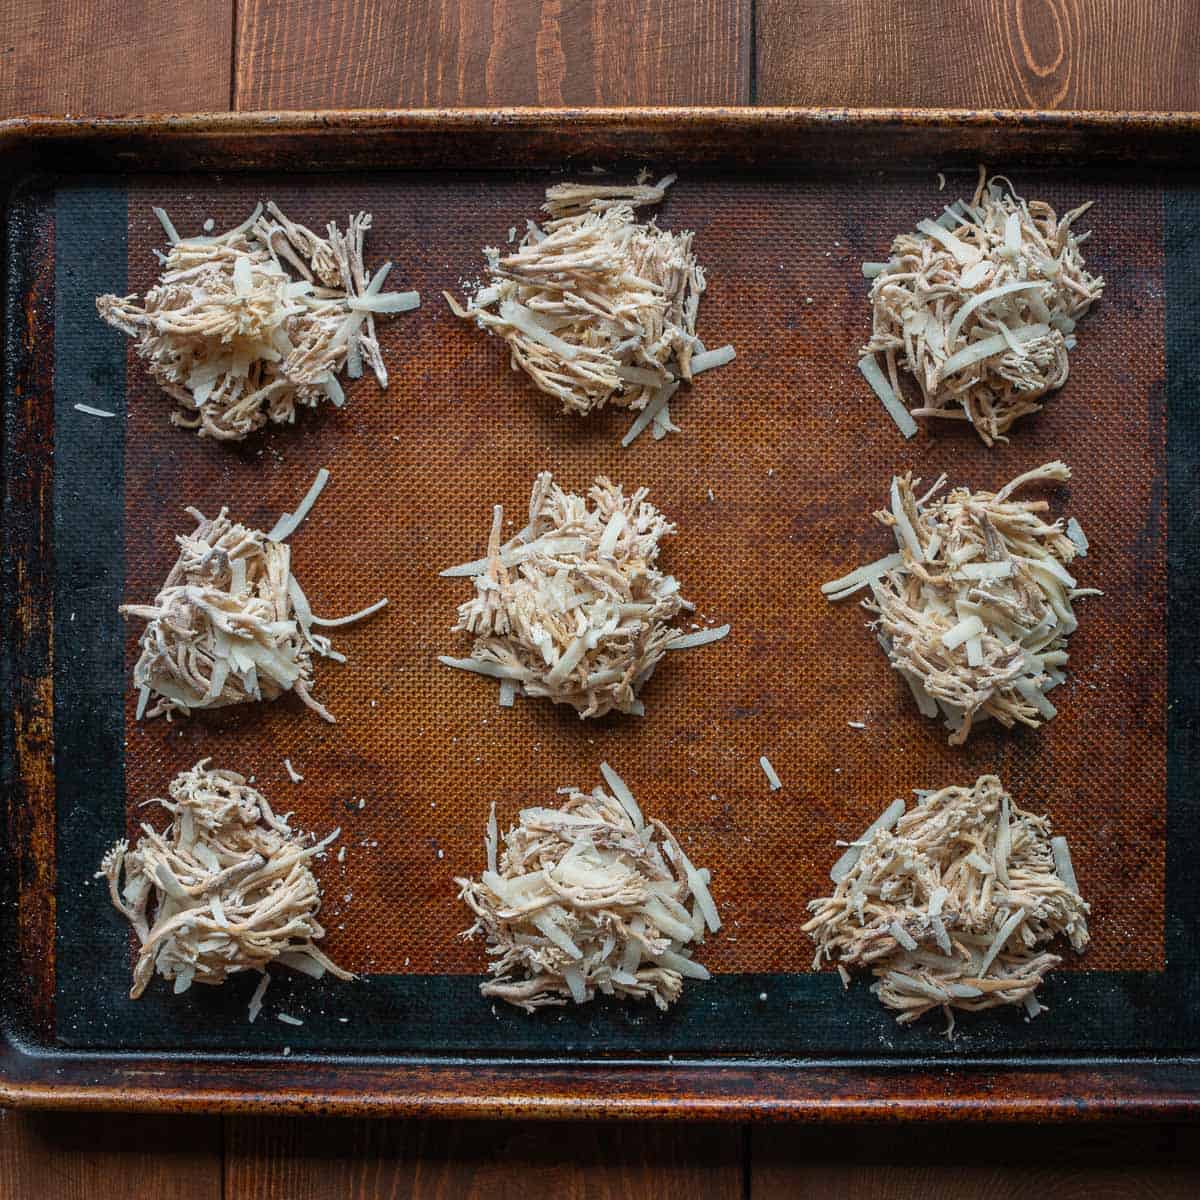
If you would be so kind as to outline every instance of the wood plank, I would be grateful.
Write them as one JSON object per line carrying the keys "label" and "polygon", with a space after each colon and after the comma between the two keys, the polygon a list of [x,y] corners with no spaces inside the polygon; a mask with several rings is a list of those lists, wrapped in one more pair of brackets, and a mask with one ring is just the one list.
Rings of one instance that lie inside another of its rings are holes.
{"label": "wood plank", "polygon": [[326,107],[497,105],[725,104],[749,101],[750,0],[539,0],[244,0],[238,5],[235,105],[238,110]]}
{"label": "wood plank", "polygon": [[[731,103],[750,99],[748,0],[638,4],[613,0],[474,3],[454,0],[284,5],[278,0],[248,0],[239,7],[237,108],[481,103],[508,104]],[[1151,10],[1133,0],[1010,0],[982,8],[963,0],[901,8],[875,0],[758,0],[759,102],[1075,107],[1200,107],[1192,69],[1197,51],[1181,0]],[[226,1195],[296,1200],[387,1195],[430,1197],[584,1196],[728,1197],[741,1196],[741,1131],[673,1126],[418,1124],[229,1119]],[[0,13],[0,116],[29,111],[113,112],[227,107],[230,91],[229,5],[160,6],[39,0]],[[1196,1193],[1195,1168],[1180,1160],[1176,1134],[1142,1131],[1069,1151],[1070,1137],[1059,1130],[1027,1166],[918,1164],[921,1143],[908,1133],[883,1138],[886,1151],[861,1151],[870,1131],[831,1142],[827,1131],[756,1131],[753,1196],[1033,1197],[1136,1194],[1167,1199]],[[0,1114],[0,1174],[14,1200],[125,1195],[130,1191],[193,1200],[222,1196],[220,1126],[216,1120]],[[1037,1134],[1010,1130],[1017,1161],[1023,1138]]]}
{"label": "wood plank", "polygon": [[1200,109],[1200,82],[1195,67],[1200,55],[1200,29],[1190,0],[998,0],[922,0],[898,5],[892,0],[757,0],[757,102],[765,104],[932,107],[938,106],[1131,110]]}
{"label": "wood plank", "polygon": [[221,1200],[221,1119],[97,1114],[20,1113],[0,1110],[0,1194],[7,1200],[112,1200],[132,1196],[178,1200]]}
{"label": "wood plank", "polygon": [[45,113],[95,116],[170,111],[229,110],[233,8],[229,0],[192,0],[178,4],[153,3],[148,0],[25,0],[0,6],[0,117]]}
{"label": "wood plank", "polygon": [[918,1127],[800,1129],[781,1126],[755,1128],[750,1136],[750,1196],[755,1200],[852,1200],[867,1196],[885,1200],[1046,1200],[1104,1200],[1135,1196],[1149,1200],[1186,1200],[1200,1192],[1200,1156],[1193,1130],[1185,1126],[990,1126],[925,1129]]}
{"label": "wood plank", "polygon": [[571,1123],[400,1122],[229,1118],[226,1124],[225,1200],[358,1200],[385,1196],[392,1200],[528,1200],[533,1196],[561,1200],[622,1200],[626,1197],[653,1197],[657,1200],[740,1200],[743,1183],[743,1133],[734,1126],[637,1125],[590,1122]]}

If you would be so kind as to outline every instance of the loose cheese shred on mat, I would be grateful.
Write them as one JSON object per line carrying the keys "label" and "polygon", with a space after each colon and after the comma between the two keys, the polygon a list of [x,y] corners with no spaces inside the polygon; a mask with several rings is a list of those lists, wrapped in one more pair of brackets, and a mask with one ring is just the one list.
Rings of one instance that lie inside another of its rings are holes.
{"label": "loose cheese shred on mat", "polygon": [[152,212],[159,221],[170,244],[177,244],[180,240],[177,230],[166,212],[163,208],[156,206],[152,206]]}
{"label": "loose cheese shred on mat", "polygon": [[254,1023],[262,1010],[264,997],[270,982],[270,975],[265,969],[262,973],[248,1004],[248,1023]]}
{"label": "loose cheese shred on mat", "polygon": [[1060,669],[1068,662],[1067,639],[1077,626],[1072,602],[1095,589],[1079,589],[1066,567],[1078,554],[1077,542],[1064,533],[1062,521],[1046,522],[1047,501],[1013,499],[1014,493],[1030,484],[1064,482],[1071,476],[1065,464],[1053,461],[1019,476],[996,493],[952,489],[943,499],[934,499],[946,482],[943,476],[922,496],[911,474],[892,479],[889,508],[875,513],[877,520],[894,531],[899,552],[821,587],[832,602],[869,585],[872,594],[862,605],[874,615],[878,639],[894,669],[901,672],[925,716],[944,715],[954,745],[965,743],[975,723],[990,717],[1009,727],[1019,722],[1034,729],[1057,713],[1044,694],[1063,678]]}
{"label": "loose cheese shred on mat", "polygon": [[211,769],[207,758],[176,777],[169,788],[170,799],[152,800],[171,815],[171,824],[161,833],[144,821],[135,849],[122,839],[107,853],[96,876],[107,878],[111,902],[129,920],[142,944],[134,968],[130,998],[139,998],[156,972],[182,993],[194,983],[216,985],[237,972],[255,970],[264,973],[250,1001],[250,1021],[257,1017],[268,981],[266,968],[276,962],[319,978],[327,971],[341,979],[353,979],[315,945],[325,934],[317,919],[322,899],[310,865],[338,835],[338,829],[319,842],[299,835],[273,812],[266,798],[233,771]]}
{"label": "loose cheese shred on mat", "polygon": [[520,812],[519,823],[499,839],[493,805],[485,843],[488,866],[478,879],[456,878],[460,898],[476,917],[465,937],[484,937],[492,978],[481,984],[481,993],[532,1012],[542,1006],[585,1003],[599,993],[625,999],[651,999],[664,1010],[680,996],[685,979],[707,980],[710,973],[692,957],[695,946],[721,925],[710,891],[708,870],[695,868],[668,828],[660,820],[645,821],[628,788],[606,763],[601,769],[611,793],[598,786],[589,794],[569,787],[559,808],[531,807]]}
{"label": "loose cheese shred on mat", "polygon": [[668,649],[673,650],[679,650],[696,648],[725,638],[730,633],[731,627],[728,623],[711,629],[697,631],[684,635],[674,640],[669,644]]}
{"label": "loose cheese shred on mat", "polygon": [[545,207],[551,218],[541,228],[531,221],[517,251],[502,256],[496,248],[485,249],[488,279],[463,306],[448,293],[444,296],[455,314],[507,342],[513,367],[524,371],[539,390],[561,402],[563,412],[583,416],[610,403],[641,411],[621,444],[628,445],[649,426],[656,439],[676,430],[666,406],[682,382],[690,382],[696,374],[734,361],[732,345],[705,350],[695,331],[700,298],[706,287],[705,274],[692,252],[692,232],[672,233],[635,220],[636,207],[660,203],[675,176],[668,176],[655,185],[609,186],[564,183],[547,189]]}
{"label": "loose cheese shred on mat", "polygon": [[281,1022],[293,1026],[303,1026],[305,1021],[283,1012],[277,1012],[276,1017]]}
{"label": "loose cheese shred on mat", "polygon": [[75,410],[85,414],[103,418],[115,418],[116,414],[112,411],[106,410],[83,403],[75,403],[73,406]]}
{"label": "loose cheese shred on mat", "polygon": [[387,388],[387,376],[374,327],[374,315],[407,311],[419,305],[417,293],[382,293],[390,263],[369,277],[364,265],[364,241],[373,219],[366,212],[351,216],[344,234],[331,222],[324,237],[289,220],[272,202],[259,206],[247,221],[224,234],[181,239],[164,210],[154,209],[170,243],[160,279],[139,305],[136,296],[103,295],[96,301],[101,318],[136,340],[137,352],[162,390],[177,404],[172,423],[219,440],[240,441],[269,422],[292,423],[300,406],[315,407],[325,398],[340,408],[345,396],[337,376],[344,366],[351,378],[361,375],[363,361],[370,365],[381,388]]}
{"label": "loose cheese shred on mat", "polygon": [[598,478],[586,497],[563,491],[545,471],[533,483],[528,526],[502,546],[503,508],[494,506],[488,557],[442,576],[472,571],[475,596],[461,605],[455,630],[476,638],[469,658],[438,657],[443,665],[498,679],[512,689],[511,694],[545,698],[574,707],[581,717],[595,717],[614,711],[642,715],[638,694],[668,649],[700,646],[724,636],[729,626],[685,635],[671,622],[692,605],[682,598],[678,582],[657,568],[660,541],[675,529],[649,501],[644,487],[627,496],[605,477]]}
{"label": "loose cheese shred on mat", "polygon": [[891,385],[884,376],[873,354],[867,355],[859,360],[858,366],[865,379],[879,398],[888,413],[906,439],[912,438],[917,432],[917,424]]}
{"label": "loose cheese shred on mat", "polygon": [[291,762],[290,758],[284,758],[284,767],[289,777],[294,784],[298,784],[304,781],[304,776],[298,772]]}
{"label": "loose cheese shred on mat", "polygon": [[726,365],[736,358],[735,348],[731,345],[724,346],[697,354],[691,360],[691,370],[693,376],[709,369]]}
{"label": "loose cheese shred on mat", "polygon": [[[873,332],[858,366],[906,437],[915,433],[914,416],[968,420],[986,444],[1007,440],[1005,435],[1018,418],[1040,410],[1042,397],[1066,383],[1076,323],[1100,296],[1106,281],[1087,272],[1080,248],[1087,235],[1076,235],[1073,225],[1092,205],[1086,202],[1059,219],[1048,203],[1021,199],[1002,176],[988,180],[982,167],[972,203],[956,202],[936,221],[920,221],[916,232],[896,237],[887,263],[863,263],[863,275],[872,280]],[[924,402],[909,414],[900,398],[898,365],[915,378]]]}
{"label": "loose cheese shred on mat", "polygon": [[322,466],[318,471],[313,483],[294,513],[284,513],[267,536],[271,541],[284,542],[296,531],[315,503],[326,485],[330,475],[328,470]]}
{"label": "loose cheese shred on mat", "polygon": [[1089,542],[1083,530],[1075,518],[1071,517],[1067,520],[1066,533],[1076,547],[1078,556],[1082,558],[1087,556]]}
{"label": "loose cheese shred on mat", "polygon": [[778,790],[782,788],[782,782],[780,778],[768,758],[765,755],[760,757],[759,762],[760,766],[766,777],[771,790]]}
{"label": "loose cheese shred on mat", "polygon": [[1044,1010],[1031,999],[1047,973],[1062,961],[1043,947],[1061,935],[1080,953],[1088,945],[1087,905],[1079,896],[1073,873],[1064,867],[1048,818],[1034,816],[1013,803],[995,776],[981,776],[972,787],[949,787],[921,794],[916,807],[907,813],[899,800],[900,816],[871,828],[847,870],[831,872],[837,882],[833,895],[810,902],[811,918],[804,927],[818,947],[813,969],[834,961],[840,971],[870,968],[876,979],[871,991],[906,1024],[939,1007],[946,1016],[948,1036],[954,1029],[953,1010],[977,1011],[1007,1005],[1024,1007],[1031,1017]]}
{"label": "loose cheese shred on mat", "polygon": [[1051,839],[1051,845],[1056,871],[1060,877],[1073,893],[1079,894],[1079,889],[1071,858],[1067,841],[1065,837],[1058,836]]}
{"label": "loose cheese shred on mat", "polygon": [[901,553],[896,553],[856,569],[845,576],[822,585],[821,591],[831,599],[838,599],[855,592],[869,585],[887,572],[903,565],[903,557]]}
{"label": "loose cheese shred on mat", "polygon": [[[312,695],[313,653],[344,661],[327,638],[312,631],[315,620],[305,595],[291,571],[291,548],[285,543],[230,521],[225,508],[212,520],[189,508],[197,527],[193,533],[175,537],[181,553],[153,603],[122,605],[120,613],[149,622],[140,640],[141,652],[132,677],[139,694],[137,719],[256,701],[269,701],[293,690],[308,707],[333,724],[335,718]],[[375,604],[356,616],[378,611]],[[293,532],[298,519],[285,532]]]}
{"label": "loose cheese shred on mat", "polygon": [[332,628],[345,626],[362,620],[387,607],[389,600],[385,597],[356,612],[338,618],[324,618],[313,615],[311,619],[312,625],[324,628]]}
{"label": "loose cheese shred on mat", "polygon": [[864,832],[845,852],[835,863],[830,872],[830,879],[837,884],[850,871],[857,862],[861,854],[863,846],[868,843],[878,830],[892,830],[905,810],[904,800],[897,799]]}

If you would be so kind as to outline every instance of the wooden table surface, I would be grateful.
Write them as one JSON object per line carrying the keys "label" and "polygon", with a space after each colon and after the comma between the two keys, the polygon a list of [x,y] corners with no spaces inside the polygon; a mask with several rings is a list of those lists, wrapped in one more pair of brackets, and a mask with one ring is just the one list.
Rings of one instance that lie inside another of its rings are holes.
{"label": "wooden table surface", "polygon": [[[1194,0],[293,0],[8,0],[0,6],[0,115],[456,105],[793,104],[1200,110],[1200,25]],[[169,1196],[176,1200],[342,1200],[375,1197],[756,1197],[1194,1197],[1200,1190],[1198,1139],[1174,1127],[968,1128],[954,1130],[761,1128],[586,1124],[573,1125],[107,1117],[0,1113],[0,1200]]]}

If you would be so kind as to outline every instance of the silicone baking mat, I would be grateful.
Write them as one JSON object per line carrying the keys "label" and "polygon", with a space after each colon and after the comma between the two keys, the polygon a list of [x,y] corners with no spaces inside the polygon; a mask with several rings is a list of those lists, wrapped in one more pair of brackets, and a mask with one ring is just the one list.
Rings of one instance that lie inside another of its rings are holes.
{"label": "silicone baking mat", "polygon": [[[957,425],[903,440],[854,367],[870,321],[859,263],[885,256],[892,236],[974,186],[974,176],[880,173],[826,177],[687,176],[686,170],[657,213],[664,227],[692,229],[709,280],[698,328],[707,345],[734,344],[737,361],[701,377],[671,409],[683,433],[618,446],[631,417],[614,409],[587,421],[564,417],[510,367],[502,344],[452,316],[440,295],[480,278],[483,246],[502,245],[538,211],[547,175],[441,173],[354,177],[171,177],[59,190],[56,199],[56,716],[60,737],[84,743],[73,760],[59,750],[58,1037],[65,1045],[337,1050],[436,1055],[483,1051],[519,1055],[974,1055],[998,1050],[1074,1053],[1166,1048],[1184,1035],[1160,976],[1166,964],[1166,271],[1163,192],[1113,176],[1018,174],[1017,189],[1066,209],[1090,197],[1088,267],[1106,276],[1106,295],[1082,324],[1067,386],[994,451]],[[844,995],[834,974],[810,972],[811,944],[799,931],[806,901],[825,892],[836,839],[854,836],[896,796],[992,773],[1068,837],[1091,914],[1092,948],[1044,988],[1050,1012],[1033,1023],[1008,1013],[963,1022],[953,1045],[940,1038],[941,1020],[901,1032],[860,982]],[[389,287],[420,289],[421,310],[378,322],[391,384],[381,393],[372,377],[348,385],[345,409],[325,408],[231,448],[181,431],[126,340],[93,317],[97,292],[141,292],[154,281],[163,233],[150,208],[162,204],[183,233],[235,224],[265,197],[316,230],[361,208],[373,214],[368,263],[395,262]],[[828,605],[818,585],[890,550],[892,537],[870,518],[898,470],[986,489],[1056,457],[1072,465],[1072,484],[1046,493],[1055,514],[1076,516],[1092,541],[1076,576],[1105,596],[1079,601],[1069,680],[1053,694],[1060,716],[1036,733],[981,726],[964,749],[948,747],[943,726],[920,717],[852,602]],[[692,987],[672,1012],[608,1003],[528,1017],[478,997],[483,948],[456,936],[468,922],[452,879],[481,869],[483,824],[493,799],[502,825],[564,785],[593,786],[601,759],[620,770],[645,810],[665,820],[711,876],[725,926],[697,953],[716,978]],[[469,651],[450,627],[470,585],[436,572],[482,554],[493,502],[521,526],[531,481],[542,468],[576,491],[601,473],[649,495],[679,527],[662,554],[704,623],[731,623],[725,641],[669,658],[644,691],[646,717],[587,721],[540,701],[499,708],[495,683],[440,667],[435,656]],[[91,874],[107,844],[158,813],[137,807],[204,757],[253,777],[277,808],[319,835],[339,825],[346,857],[321,863],[328,953],[364,978],[350,985],[277,976],[258,1024],[244,1018],[253,978],[176,997],[158,980],[139,1003],[125,999],[132,944]],[[388,596],[384,613],[333,634],[348,663],[318,662],[315,692],[339,720],[329,727],[295,701],[137,724],[129,678],[140,628],[117,621],[116,603],[151,599],[175,558],[173,536],[192,527],[187,504],[265,529],[297,503],[322,465],[332,479],[293,541],[293,568],[318,613],[342,614]],[[77,413],[76,401],[119,411],[113,423]],[[766,754],[785,784],[771,792],[757,761]],[[277,1023],[278,1010],[303,1018],[300,1029]],[[285,756],[305,778],[288,780]]]}

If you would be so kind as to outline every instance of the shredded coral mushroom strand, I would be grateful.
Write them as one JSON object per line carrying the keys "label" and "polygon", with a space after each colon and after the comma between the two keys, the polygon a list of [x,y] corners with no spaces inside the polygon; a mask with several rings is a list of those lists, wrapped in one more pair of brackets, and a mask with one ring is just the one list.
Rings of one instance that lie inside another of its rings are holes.
{"label": "shredded coral mushroom strand", "polygon": [[528,526],[510,542],[501,546],[502,507],[495,506],[487,559],[447,573],[472,572],[475,595],[460,606],[456,630],[476,637],[470,659],[441,658],[446,665],[497,676],[527,695],[573,706],[583,718],[612,712],[641,713],[638,692],[681,631],[671,624],[679,613],[692,607],[680,594],[678,581],[656,568],[660,541],[675,529],[648,500],[644,487],[626,497],[619,486],[600,476],[585,497],[564,491],[546,471],[535,480],[530,501]]}
{"label": "shredded coral mushroom strand", "polygon": [[981,776],[972,787],[948,787],[920,795],[917,806],[861,842],[857,860],[839,877],[833,895],[810,902],[811,919],[802,927],[818,946],[813,969],[834,961],[848,984],[847,970],[870,969],[877,979],[871,990],[905,1025],[940,1007],[953,1031],[953,1010],[977,1011],[1007,1005],[1024,1005],[1030,1017],[1043,1011],[1033,995],[1048,971],[1060,965],[1061,957],[1044,949],[1055,937],[1064,936],[1078,953],[1088,945],[1087,904],[1057,869],[1049,819],[1019,809],[995,776]]}
{"label": "shredded coral mushroom strand", "polygon": [[224,507],[214,520],[189,507],[197,526],[193,533],[175,537],[181,552],[153,604],[123,604],[120,613],[149,622],[140,640],[141,653],[134,669],[134,683],[141,693],[137,715],[151,717],[257,701],[269,701],[293,690],[310,709],[332,724],[335,718],[312,696],[313,672],[312,653],[339,658],[327,638],[314,632],[306,598],[292,574],[289,545],[230,521]]}
{"label": "shredded coral mushroom strand", "polygon": [[464,936],[485,938],[493,978],[482,983],[480,992],[532,1012],[538,1007],[590,1001],[597,992],[622,998],[651,999],[663,1011],[680,996],[685,978],[708,980],[709,972],[692,958],[693,947],[721,925],[708,890],[708,870],[696,869],[666,826],[659,820],[646,821],[622,780],[605,765],[602,769],[614,796],[598,786],[589,794],[568,787],[560,808],[526,808],[500,845],[493,804],[486,843],[489,866],[478,880],[458,878],[459,896],[476,917]]}
{"label": "shredded coral mushroom strand", "polygon": [[695,331],[699,303],[706,286],[705,276],[692,251],[693,233],[661,231],[654,222],[637,223],[634,208],[660,202],[674,175],[655,184],[623,187],[564,183],[547,189],[545,209],[552,217],[540,227],[531,222],[516,252],[502,256],[498,250],[486,249],[489,279],[463,307],[447,292],[446,299],[455,314],[506,340],[514,369],[524,370],[538,389],[561,402],[563,413],[585,415],[610,403],[644,412],[647,419],[631,428],[626,445],[649,424],[656,439],[675,429],[667,405],[682,381],[691,381],[695,372],[733,359],[732,346],[706,353]]}
{"label": "shredded coral mushroom strand", "polygon": [[897,362],[916,380],[924,403],[912,410],[914,416],[967,419],[986,444],[1001,440],[1019,417],[1041,410],[1041,398],[1066,382],[1076,323],[1102,294],[1105,280],[1086,271],[1080,247],[1088,235],[1075,234],[1074,224],[1092,204],[1086,202],[1059,219],[1050,204],[1016,197],[1007,180],[986,178],[983,168],[971,204],[960,201],[938,222],[922,221],[917,231],[896,237],[887,264],[864,264],[864,272],[874,276],[870,296],[873,312],[872,336],[862,353],[883,356],[893,396],[900,396]]}
{"label": "shredded coral mushroom strand", "polygon": [[873,624],[891,664],[906,678],[923,713],[935,717],[940,708],[951,731],[950,744],[963,744],[976,723],[989,717],[1010,728],[1018,722],[1034,729],[1056,712],[1045,694],[1064,679],[1067,639],[1077,626],[1072,600],[1096,590],[1079,588],[1066,568],[1079,552],[1060,521],[1046,522],[1047,501],[1014,499],[1016,491],[1033,483],[1067,481],[1071,473],[1063,462],[1051,462],[1017,477],[996,493],[955,489],[935,500],[945,481],[944,476],[921,497],[911,473],[892,480],[890,507],[874,515],[895,534],[899,552],[822,587],[829,599],[838,600],[869,586],[873,597],[862,605],[877,617]]}
{"label": "shredded coral mushroom strand", "polygon": [[344,368],[356,379],[368,363],[382,388],[388,382],[374,326],[375,313],[406,311],[419,305],[417,293],[381,293],[390,263],[369,278],[363,260],[364,238],[371,225],[370,213],[351,216],[344,234],[331,222],[324,238],[287,218],[272,202],[242,225],[220,236],[174,240],[165,256],[161,278],[139,305],[136,296],[101,295],[96,302],[100,317],[133,338],[155,381],[180,407],[172,415],[173,423],[219,440],[241,440],[268,423],[294,422],[298,406],[315,407],[325,398],[340,406],[344,395],[336,376]]}
{"label": "shredded coral mushroom strand", "polygon": [[123,839],[106,855],[97,877],[107,878],[112,903],[130,922],[142,944],[134,968],[131,998],[138,999],[156,972],[182,993],[193,983],[219,985],[236,972],[265,969],[275,962],[319,978],[326,971],[345,981],[354,976],[336,965],[315,944],[325,933],[317,918],[322,899],[310,865],[338,835],[337,830],[318,843],[297,834],[273,812],[266,798],[235,772],[210,768],[206,758],[171,782],[169,800],[152,800],[171,815],[171,825],[161,833],[145,822],[134,849]]}

